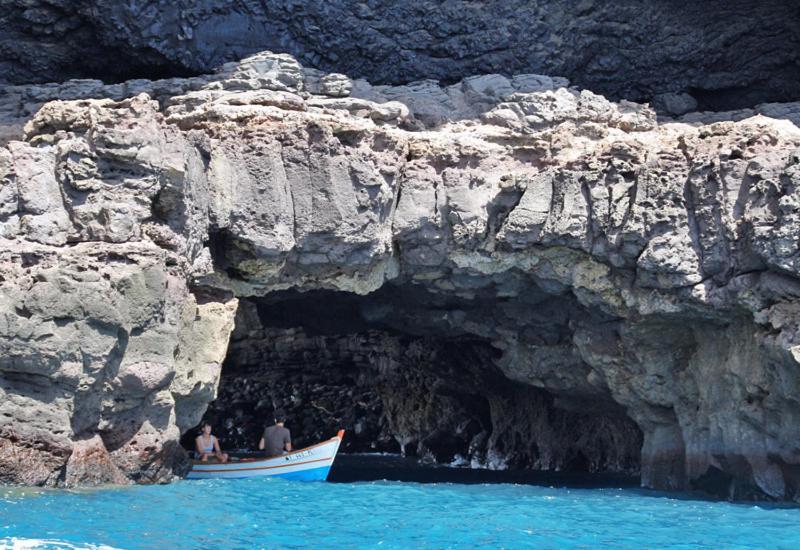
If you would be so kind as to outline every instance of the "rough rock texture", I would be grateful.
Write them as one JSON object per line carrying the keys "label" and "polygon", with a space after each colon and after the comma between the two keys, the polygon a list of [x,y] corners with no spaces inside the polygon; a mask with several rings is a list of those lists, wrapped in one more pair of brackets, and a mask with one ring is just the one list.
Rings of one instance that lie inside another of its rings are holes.
{"label": "rough rock texture", "polygon": [[[193,234],[188,213],[175,203],[170,225],[155,215],[156,204],[167,204],[170,193],[182,196],[202,181],[202,162],[179,134],[162,125],[150,101],[138,98],[117,103],[80,103],[43,109],[40,114],[49,119],[47,128],[31,129],[38,143],[14,141],[0,151],[0,192],[3,196],[0,301],[0,480],[50,485],[131,480],[146,481],[168,479],[185,466],[185,455],[178,445],[179,433],[199,422],[198,406],[213,399],[236,307],[234,297],[210,303],[187,286],[192,249],[185,237],[202,238],[203,227]],[[144,235],[159,235],[160,245]]]}
{"label": "rough rock texture", "polygon": [[[618,0],[513,0],[421,2],[330,0],[318,2],[291,0],[137,1],[107,0],[0,0],[0,78],[10,82],[43,82],[73,78],[99,78],[116,81],[147,76],[187,76],[264,49],[291,53],[308,66],[370,79],[374,83],[399,84],[430,77],[451,83],[473,74],[533,72],[566,76],[581,86],[612,97],[640,101],[662,94],[689,94],[705,108],[722,109],[739,108],[766,101],[797,100],[799,96],[800,14],[793,0],[707,0],[702,2]],[[666,106],[685,105],[685,100],[665,99]]]}
{"label": "rough rock texture", "polygon": [[[369,296],[378,291],[394,298],[366,303],[360,317],[405,335],[483,342],[497,351],[491,362],[522,396],[500,399],[497,407],[524,401],[560,412],[534,431],[503,436],[554,441],[577,422],[560,420],[569,411],[624,411],[642,433],[641,470],[643,485],[662,488],[722,486],[727,495],[797,498],[800,493],[800,404],[797,400],[800,182],[800,135],[797,104],[767,104],[742,113],[684,115],[681,120],[659,120],[648,107],[572,89],[562,80],[533,75],[487,75],[442,89],[427,82],[391,89],[303,69],[289,57],[262,54],[205,79],[97,87],[91,94],[116,98],[47,102],[24,124],[24,136],[9,125],[0,158],[4,250],[1,384],[0,471],[6,479],[48,484],[72,478],[68,458],[75,444],[99,433],[113,464],[130,479],[163,479],[179,431],[193,426],[213,397],[237,297],[268,297],[280,290],[330,290]],[[36,91],[15,87],[5,96],[17,106]],[[511,407],[509,430],[535,413]],[[609,439],[625,440],[620,422],[610,425]],[[81,443],[81,456],[101,457],[93,445]],[[34,476],[19,460],[37,464]],[[8,120],[28,117],[22,107]]]}

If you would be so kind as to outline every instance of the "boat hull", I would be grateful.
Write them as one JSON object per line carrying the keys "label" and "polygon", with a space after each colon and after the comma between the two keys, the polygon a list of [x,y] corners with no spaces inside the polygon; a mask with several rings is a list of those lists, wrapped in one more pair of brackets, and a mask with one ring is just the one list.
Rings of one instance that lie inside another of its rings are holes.
{"label": "boat hull", "polygon": [[247,459],[225,463],[195,461],[186,479],[231,479],[255,477],[280,477],[286,479],[308,481],[323,481],[327,479],[342,440],[344,431],[340,430],[336,437],[313,446],[302,449],[277,457],[262,459]]}

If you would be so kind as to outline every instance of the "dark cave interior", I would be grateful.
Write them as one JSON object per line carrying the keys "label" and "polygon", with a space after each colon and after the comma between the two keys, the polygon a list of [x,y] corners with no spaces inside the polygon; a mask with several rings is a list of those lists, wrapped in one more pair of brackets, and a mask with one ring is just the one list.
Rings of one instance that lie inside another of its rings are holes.
{"label": "dark cave interior", "polygon": [[[217,397],[205,415],[227,450],[254,450],[264,426],[270,424],[276,408],[286,412],[296,449],[331,437],[340,427],[348,430],[342,449],[343,453],[374,452],[400,453],[427,462],[490,468],[638,474],[642,433],[621,407],[612,404],[563,400],[543,389],[508,379],[496,364],[503,354],[491,342],[450,324],[446,330],[437,319],[468,309],[467,316],[481,315],[488,302],[439,297],[416,287],[387,285],[368,296],[322,290],[306,292],[281,291],[259,298],[242,298]],[[190,448],[194,429],[185,434],[183,444]],[[543,320],[551,316],[546,307],[542,310]]]}

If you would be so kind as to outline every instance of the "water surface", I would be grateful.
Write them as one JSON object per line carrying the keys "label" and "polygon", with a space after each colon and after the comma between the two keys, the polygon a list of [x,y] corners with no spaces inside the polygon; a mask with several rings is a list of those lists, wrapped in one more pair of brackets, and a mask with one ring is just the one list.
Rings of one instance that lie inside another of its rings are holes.
{"label": "water surface", "polygon": [[556,548],[606,547],[611,548],[800,548],[800,508],[706,501],[691,495],[675,496],[629,488],[595,488],[549,487],[525,484],[435,483],[368,481],[345,483],[306,483],[264,478],[245,480],[184,481],[170,485],[72,491],[49,491],[0,488],[0,547],[40,542],[40,547],[77,548],[109,546],[119,548],[166,548],[170,547],[215,548],[292,548],[314,545],[327,548],[519,548],[523,547]]}

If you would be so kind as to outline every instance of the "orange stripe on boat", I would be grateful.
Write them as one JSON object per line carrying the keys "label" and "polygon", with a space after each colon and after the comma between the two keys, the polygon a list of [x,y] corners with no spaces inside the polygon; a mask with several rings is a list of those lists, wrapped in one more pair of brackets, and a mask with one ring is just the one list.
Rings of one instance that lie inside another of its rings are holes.
{"label": "orange stripe on boat", "polygon": [[334,457],[329,457],[325,458],[317,459],[312,460],[287,464],[283,464],[275,466],[269,466],[245,468],[215,469],[193,469],[192,472],[197,473],[214,473],[237,472],[243,471],[264,470],[279,468],[283,468],[318,462],[329,461],[333,460]]}

